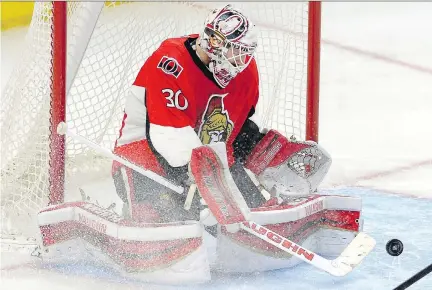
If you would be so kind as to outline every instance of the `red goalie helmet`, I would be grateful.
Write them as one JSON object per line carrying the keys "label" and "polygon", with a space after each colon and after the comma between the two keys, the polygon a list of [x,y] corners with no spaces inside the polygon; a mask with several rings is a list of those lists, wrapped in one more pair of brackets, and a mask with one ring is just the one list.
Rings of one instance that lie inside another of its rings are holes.
{"label": "red goalie helmet", "polygon": [[249,64],[254,56],[257,45],[257,35],[255,25],[244,15],[238,10],[233,8],[230,4],[220,9],[214,9],[207,18],[205,22],[205,29],[201,36],[201,40],[199,44],[211,59],[210,68],[216,80],[221,87],[226,87],[231,80],[240,72],[244,70]]}

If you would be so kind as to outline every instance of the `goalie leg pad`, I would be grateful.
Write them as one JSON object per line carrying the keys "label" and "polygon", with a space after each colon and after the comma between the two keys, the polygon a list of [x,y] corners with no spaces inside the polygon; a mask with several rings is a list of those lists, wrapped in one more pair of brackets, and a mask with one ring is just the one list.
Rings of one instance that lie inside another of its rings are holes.
{"label": "goalie leg pad", "polygon": [[257,145],[248,157],[245,163],[245,167],[255,174],[257,178],[267,191],[281,194],[292,195],[305,195],[310,194],[316,190],[328,171],[331,164],[331,157],[323,148],[313,141],[301,141],[289,140],[274,130],[270,130]]}
{"label": "goalie leg pad", "polygon": [[108,265],[115,270],[119,270],[126,276],[136,278],[145,281],[175,284],[180,283],[202,282],[210,280],[208,260],[203,241],[201,224],[195,221],[150,224],[126,220],[113,212],[87,202],[76,202],[47,207],[38,214],[38,222],[42,239],[42,258],[48,262],[85,262],[90,258]]}
{"label": "goalie leg pad", "polygon": [[[252,209],[250,220],[244,224],[259,234],[282,244],[285,248],[290,248],[291,244],[283,242],[283,238],[290,239],[299,245],[320,255],[331,257],[337,257],[343,252],[361,229],[361,225],[359,220],[361,212],[361,199],[355,197],[310,195],[310,196],[296,198],[282,205]],[[215,267],[222,271],[231,272],[251,272],[272,270],[293,267],[302,261],[296,258],[292,255],[245,231],[231,232],[222,226],[218,238],[218,259]],[[296,252],[310,257],[310,253],[306,252],[301,248],[292,247]],[[271,233],[259,225],[263,225],[274,233]]]}

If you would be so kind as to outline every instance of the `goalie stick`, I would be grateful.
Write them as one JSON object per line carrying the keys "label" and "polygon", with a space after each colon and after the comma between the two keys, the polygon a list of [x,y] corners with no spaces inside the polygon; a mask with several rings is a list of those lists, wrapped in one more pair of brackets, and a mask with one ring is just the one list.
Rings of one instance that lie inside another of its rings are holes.
{"label": "goalie stick", "polygon": [[431,264],[425,268],[407,280],[392,290],[402,290],[406,289],[418,281],[423,278],[427,275],[432,272],[432,264]]}
{"label": "goalie stick", "polygon": [[[263,240],[319,269],[325,271],[334,276],[344,276],[352,271],[370,252],[374,247],[376,243],[374,239],[365,233],[359,233],[343,252],[335,260],[328,260],[284,237],[248,219],[250,211],[242,195],[236,186],[229,171],[226,155],[225,143],[218,143],[210,145],[206,145],[193,149],[190,165],[198,191],[219,224],[225,226],[228,231],[233,232],[242,229]],[[123,164],[179,193],[184,193],[184,188],[176,185],[159,175],[149,170],[144,169],[116,155],[110,151],[68,129],[66,123],[60,123],[57,129],[58,134],[65,134],[89,146],[98,152]],[[190,191],[195,190],[195,186],[191,186]],[[191,191],[188,195],[194,194]]]}
{"label": "goalie stick", "polygon": [[282,250],[314,266],[335,276],[344,276],[352,271],[357,266],[360,264],[364,257],[366,257],[375,245],[375,241],[369,236],[363,232],[360,232],[340,255],[340,256],[333,260],[328,260],[288,239],[281,236],[265,227],[261,226],[254,222],[243,222],[240,226],[240,228],[269,243]]}
{"label": "goalie stick", "polygon": [[88,146],[93,149],[100,154],[117,161],[126,166],[131,168],[145,176],[176,192],[182,194],[184,191],[184,187],[176,185],[167,179],[153,172],[154,171],[147,170],[115,154],[108,149],[104,148],[80,135],[76,134],[73,130],[69,129],[66,123],[60,122],[57,128],[57,133],[61,135],[66,135]]}

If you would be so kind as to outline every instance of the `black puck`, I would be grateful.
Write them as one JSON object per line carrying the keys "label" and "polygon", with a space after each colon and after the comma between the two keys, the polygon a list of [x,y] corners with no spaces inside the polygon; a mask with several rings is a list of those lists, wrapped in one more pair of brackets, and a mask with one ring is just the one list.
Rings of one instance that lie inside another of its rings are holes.
{"label": "black puck", "polygon": [[396,239],[391,239],[393,240],[388,241],[386,245],[386,250],[389,255],[394,256],[399,256],[403,251],[403,244],[400,240]]}

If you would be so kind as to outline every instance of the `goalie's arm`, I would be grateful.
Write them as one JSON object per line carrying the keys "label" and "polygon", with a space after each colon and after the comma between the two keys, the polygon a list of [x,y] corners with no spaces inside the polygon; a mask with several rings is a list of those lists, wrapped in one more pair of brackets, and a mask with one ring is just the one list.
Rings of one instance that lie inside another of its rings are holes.
{"label": "goalie's arm", "polygon": [[190,160],[192,149],[202,145],[200,140],[193,129],[195,109],[195,103],[194,96],[185,95],[182,89],[183,76],[187,78],[187,74],[180,74],[178,78],[168,74],[158,67],[158,63],[164,56],[161,52],[151,56],[138,75],[134,84],[145,88],[145,97],[146,117],[146,138],[150,148],[158,160],[170,180],[178,183],[187,177],[187,165]]}

